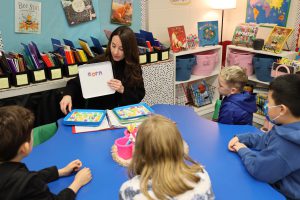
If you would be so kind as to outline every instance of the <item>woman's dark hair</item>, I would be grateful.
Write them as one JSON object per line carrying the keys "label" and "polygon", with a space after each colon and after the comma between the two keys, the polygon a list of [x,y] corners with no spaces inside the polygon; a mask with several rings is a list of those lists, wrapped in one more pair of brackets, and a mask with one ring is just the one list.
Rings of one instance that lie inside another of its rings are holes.
{"label": "woman's dark hair", "polygon": [[270,83],[270,87],[269,88],[272,92],[272,96],[277,106],[278,105],[282,104],[286,106],[287,106],[292,114],[296,117],[300,117],[300,75],[298,74],[290,74],[286,75],[283,75],[276,78]]}
{"label": "woman's dark hair", "polygon": [[115,62],[114,61],[111,54],[111,49],[110,49],[112,38],[115,36],[119,36],[122,43],[122,44],[124,55],[125,64],[126,64],[124,71],[125,75],[125,80],[129,85],[133,86],[142,82],[143,81],[142,76],[142,72],[141,67],[139,63],[139,55],[137,43],[136,38],[134,33],[129,27],[125,26],[120,26],[113,31],[109,39],[105,56],[108,57],[111,62]]}
{"label": "woman's dark hair", "polygon": [[20,106],[5,106],[0,108],[0,161],[8,161],[12,159],[16,156],[21,145],[26,142],[30,142],[31,136],[31,132],[33,128],[34,124],[34,117],[33,113],[29,110]]}

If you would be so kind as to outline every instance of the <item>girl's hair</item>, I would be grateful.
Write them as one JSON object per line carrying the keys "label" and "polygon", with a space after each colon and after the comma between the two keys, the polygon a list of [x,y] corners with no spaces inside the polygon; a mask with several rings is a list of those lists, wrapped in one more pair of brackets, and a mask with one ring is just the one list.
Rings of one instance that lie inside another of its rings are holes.
{"label": "girl's hair", "polygon": [[110,37],[105,55],[108,57],[111,62],[114,62],[113,58],[112,58],[110,46],[111,46],[112,38],[115,36],[119,36],[122,44],[124,55],[125,64],[126,64],[124,73],[125,73],[125,81],[131,86],[133,86],[142,82],[143,81],[142,76],[142,72],[141,67],[139,63],[139,53],[136,38],[134,33],[129,27],[125,26],[120,26],[113,31]]}
{"label": "girl's hair", "polygon": [[243,91],[243,87],[245,86],[248,81],[248,78],[246,73],[244,69],[238,66],[227,66],[229,67],[225,67],[221,70],[220,75],[226,82],[228,84],[232,87],[234,87],[240,90],[241,91]]}
{"label": "girl's hair", "polygon": [[[189,183],[197,183],[201,178],[194,173],[203,172],[203,168],[184,153],[183,141],[181,135],[174,122],[160,115],[156,115],[148,118],[139,126],[138,133],[136,140],[134,154],[130,165],[128,169],[129,176],[132,178],[136,175],[140,175],[141,184],[140,182],[141,191],[148,199],[152,199],[148,192],[148,184],[151,179],[152,183],[152,189],[155,195],[159,199],[166,199],[169,197],[174,197],[194,188]],[[189,165],[184,161],[188,161],[192,164]]]}

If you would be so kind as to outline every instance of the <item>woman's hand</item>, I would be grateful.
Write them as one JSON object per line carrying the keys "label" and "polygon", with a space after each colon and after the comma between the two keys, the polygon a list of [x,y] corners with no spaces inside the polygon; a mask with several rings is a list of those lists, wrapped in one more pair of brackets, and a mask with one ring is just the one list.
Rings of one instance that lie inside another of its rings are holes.
{"label": "woman's hand", "polygon": [[110,79],[112,80],[108,81],[108,85],[114,90],[115,90],[120,93],[123,94],[124,92],[124,86],[123,86],[121,81],[116,79]]}
{"label": "woman's hand", "polygon": [[76,172],[77,171],[81,168],[82,164],[82,162],[81,161],[77,159],[78,160],[75,160],[71,162],[66,166],[63,168],[58,170],[59,175],[60,177],[63,176],[67,176],[71,174],[72,172]]}
{"label": "woman's hand", "polygon": [[61,110],[65,115],[72,110],[72,99],[70,95],[65,95],[60,102],[60,108]]}

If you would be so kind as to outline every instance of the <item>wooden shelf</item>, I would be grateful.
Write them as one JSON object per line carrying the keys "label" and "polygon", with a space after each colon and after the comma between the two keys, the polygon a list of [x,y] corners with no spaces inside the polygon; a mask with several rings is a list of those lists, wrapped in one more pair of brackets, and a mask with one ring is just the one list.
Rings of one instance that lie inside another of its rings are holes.
{"label": "wooden shelf", "polygon": [[172,52],[172,53],[174,57],[184,55],[197,53],[207,51],[214,50],[222,48],[222,46],[218,45],[214,45],[216,46],[209,46],[201,47],[197,47],[193,49],[189,49],[187,50],[181,51],[177,53]]}
{"label": "wooden shelf", "polygon": [[292,59],[296,59],[295,58],[297,54],[296,52],[290,51],[283,51],[279,54],[274,53],[266,51],[260,50],[255,50],[252,48],[245,47],[232,45],[228,45],[227,48],[239,50],[244,51],[250,52],[258,54],[262,54],[267,55],[279,57],[284,57]]}
{"label": "wooden shelf", "polygon": [[219,70],[216,66],[216,68],[210,75],[206,76],[191,75],[191,78],[189,80],[183,81],[176,81],[176,83],[174,84],[178,85],[184,83],[192,82],[195,81],[203,79],[214,76],[218,75],[220,71],[220,68]]}
{"label": "wooden shelf", "polygon": [[254,74],[248,77],[249,82],[250,81],[257,82],[255,83],[260,83],[265,85],[269,85],[269,82],[265,82],[261,81],[256,78],[255,74]]}
{"label": "wooden shelf", "polygon": [[75,77],[69,77],[71,78],[66,78],[55,80],[49,80],[45,82],[39,83],[34,83],[24,86],[18,87],[14,87],[12,86],[11,88],[0,90],[0,99],[2,99],[17,96],[34,93],[48,90],[60,88],[65,87],[68,80],[69,80]]}

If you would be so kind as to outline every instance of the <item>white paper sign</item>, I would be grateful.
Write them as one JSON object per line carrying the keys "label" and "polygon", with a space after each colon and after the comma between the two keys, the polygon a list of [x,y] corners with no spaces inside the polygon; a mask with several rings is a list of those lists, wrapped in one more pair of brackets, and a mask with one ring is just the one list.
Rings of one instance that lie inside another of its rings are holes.
{"label": "white paper sign", "polygon": [[108,81],[114,78],[113,75],[112,67],[111,62],[107,61],[108,62],[95,63],[91,64],[87,64],[79,66],[78,71],[79,69],[79,75],[83,96],[85,99],[90,98],[107,95],[115,93],[115,90],[111,89],[108,85]]}

